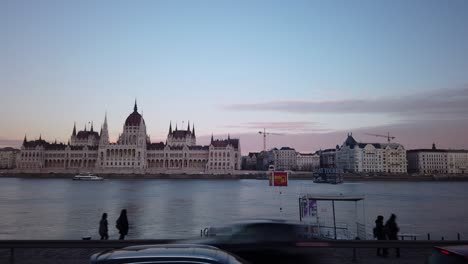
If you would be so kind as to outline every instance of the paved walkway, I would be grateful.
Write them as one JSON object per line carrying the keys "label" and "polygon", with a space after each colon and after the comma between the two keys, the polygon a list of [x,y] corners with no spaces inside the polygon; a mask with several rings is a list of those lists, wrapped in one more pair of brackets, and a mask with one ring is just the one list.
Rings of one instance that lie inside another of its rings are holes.
{"label": "paved walkway", "polygon": [[[352,249],[320,248],[310,249],[310,259],[305,263],[339,263],[350,264],[354,263],[369,264],[373,263],[378,264],[415,264],[419,263],[423,264],[431,252],[431,249],[401,249],[401,258],[394,257],[394,251],[390,249],[390,256],[386,258],[377,257],[375,249],[357,249],[357,262],[352,262],[353,253]],[[106,249],[15,249],[15,264],[88,264],[91,255]],[[10,264],[10,251],[5,249],[0,249],[0,264]]]}

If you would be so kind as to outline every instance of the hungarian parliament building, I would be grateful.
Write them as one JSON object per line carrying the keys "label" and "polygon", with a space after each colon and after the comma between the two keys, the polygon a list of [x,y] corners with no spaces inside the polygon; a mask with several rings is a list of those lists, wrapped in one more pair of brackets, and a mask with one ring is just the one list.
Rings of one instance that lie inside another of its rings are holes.
{"label": "hungarian parliament building", "polygon": [[62,172],[84,172],[129,174],[134,173],[193,173],[228,174],[240,169],[241,163],[241,152],[239,139],[230,138],[224,139],[214,139],[212,135],[210,144],[206,146],[196,144],[195,126],[189,123],[186,129],[181,130],[176,127],[173,131],[170,123],[166,142],[152,143],[147,133],[144,119],[138,111],[136,101],[133,111],[126,119],[123,128],[123,132],[115,143],[110,142],[106,115],[99,134],[91,125],[90,130],[76,131],[75,125],[68,144],[47,142],[40,137],[36,140],[28,141],[25,135],[17,161],[17,169],[21,172],[41,173]]}

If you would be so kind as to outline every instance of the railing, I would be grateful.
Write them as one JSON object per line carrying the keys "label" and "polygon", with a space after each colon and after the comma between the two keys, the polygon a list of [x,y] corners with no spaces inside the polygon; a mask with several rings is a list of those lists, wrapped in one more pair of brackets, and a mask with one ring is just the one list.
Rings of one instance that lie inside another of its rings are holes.
{"label": "railing", "polygon": [[[0,243],[0,249],[10,249],[10,264],[15,264],[15,249],[49,249],[53,248],[70,249],[75,249],[79,248],[86,249],[104,249],[121,248],[129,246],[155,244],[161,244],[174,243],[179,242],[176,240],[2,240]],[[418,241],[407,240],[403,241],[399,240],[395,241],[361,240],[308,240],[304,241],[298,241],[293,244],[293,247],[302,249],[313,248],[348,248],[353,250],[353,261],[356,261],[356,250],[366,248],[395,248],[418,249],[431,248],[435,246],[446,246],[453,245],[468,244],[468,240],[457,240],[453,241],[445,240],[416,240]],[[250,250],[258,245],[254,244],[224,245],[220,244],[215,246],[226,249],[228,252],[231,247],[237,250],[248,249]],[[282,246],[281,243],[272,243],[266,246]]]}

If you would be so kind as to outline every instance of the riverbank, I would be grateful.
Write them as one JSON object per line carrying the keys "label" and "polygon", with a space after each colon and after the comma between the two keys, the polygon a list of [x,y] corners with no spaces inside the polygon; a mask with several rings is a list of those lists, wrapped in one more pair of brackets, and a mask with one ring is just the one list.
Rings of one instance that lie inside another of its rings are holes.
{"label": "riverbank", "polygon": [[[356,261],[353,261],[353,250],[349,248],[310,248],[308,250],[311,257],[312,263],[341,263],[345,264],[360,263],[364,264],[371,263],[381,264],[395,263],[403,264],[416,263],[423,263],[431,253],[432,249],[428,248],[413,248],[415,249],[405,248],[401,248],[401,258],[395,258],[392,251],[389,258],[384,258],[376,256],[374,248],[365,248],[356,250]],[[34,264],[38,263],[47,264],[57,263],[70,264],[88,264],[91,256],[95,253],[101,252],[107,250],[103,248],[46,248],[17,248],[14,252],[14,264]],[[11,251],[8,249],[0,249],[0,263],[12,263],[10,257]]]}
{"label": "riverbank", "polygon": [[[194,174],[188,173],[169,174],[165,173],[159,173],[133,174],[125,173],[121,174],[115,173],[99,173],[98,175],[108,179],[189,179],[212,180],[225,180],[248,179],[255,179],[266,180],[268,172],[266,171],[237,171],[232,174],[210,174],[198,173]],[[378,175],[356,174],[344,174],[344,181],[401,181],[415,182],[428,181],[468,181],[468,175],[466,174],[413,175],[407,174],[382,174]],[[77,173],[31,173],[19,172],[12,170],[4,170],[0,172],[0,177],[31,178],[71,178]],[[290,172],[289,177],[290,180],[313,180],[312,173],[310,172]]]}

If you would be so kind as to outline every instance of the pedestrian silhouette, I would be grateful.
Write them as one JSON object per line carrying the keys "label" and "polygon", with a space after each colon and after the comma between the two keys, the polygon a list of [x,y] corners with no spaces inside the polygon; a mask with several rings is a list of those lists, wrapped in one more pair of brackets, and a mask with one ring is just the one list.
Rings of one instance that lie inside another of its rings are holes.
{"label": "pedestrian silhouette", "polygon": [[[396,215],[394,214],[392,214],[390,218],[387,221],[385,225],[385,228],[387,236],[389,240],[398,240],[398,236],[399,228],[396,222]],[[400,257],[400,250],[399,248],[395,248],[396,252],[396,257]]]}
{"label": "pedestrian silhouette", "polygon": [[[375,221],[375,225],[376,224],[373,230],[374,238],[377,238],[377,240],[386,240],[386,235],[383,220],[384,222],[384,217],[380,215],[379,215]],[[385,257],[388,255],[388,251],[387,248],[377,248],[377,256],[381,256]]]}
{"label": "pedestrian silhouette", "polygon": [[122,209],[121,213],[119,217],[116,222],[116,227],[119,231],[120,235],[119,240],[124,240],[125,237],[128,233],[129,228],[126,209]]}
{"label": "pedestrian silhouette", "polygon": [[109,236],[108,235],[108,228],[107,213],[103,213],[102,217],[99,224],[99,233],[101,237],[101,240],[108,240]]}

